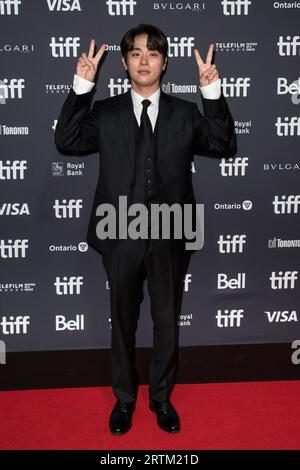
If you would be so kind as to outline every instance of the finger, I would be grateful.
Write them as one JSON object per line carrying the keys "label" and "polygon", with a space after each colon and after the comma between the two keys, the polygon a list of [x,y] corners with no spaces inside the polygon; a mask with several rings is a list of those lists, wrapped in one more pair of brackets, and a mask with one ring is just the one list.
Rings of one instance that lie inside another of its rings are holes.
{"label": "finger", "polygon": [[203,74],[203,77],[207,79],[209,76],[210,75],[213,73],[212,67],[209,67],[209,68],[204,71],[203,70],[202,76]]}
{"label": "finger", "polygon": [[218,77],[218,72],[215,72],[215,73],[209,76],[208,79],[210,81],[217,77]]}
{"label": "finger", "polygon": [[194,49],[194,53],[197,63],[199,67],[202,65],[203,65],[203,61],[198,50],[199,49]]}
{"label": "finger", "polygon": [[91,65],[92,63],[87,57],[86,53],[82,53],[82,57],[83,61],[86,65]]}
{"label": "finger", "polygon": [[107,45],[108,44],[102,44],[101,48],[99,50],[94,58],[94,62],[97,66],[99,62],[103,55],[105,51],[105,49]]}
{"label": "finger", "polygon": [[94,54],[95,46],[95,40],[93,39],[91,39],[89,50],[89,51],[88,55],[89,59],[92,59]]}
{"label": "finger", "polygon": [[210,65],[212,60],[213,52],[214,48],[214,44],[212,42],[209,47],[206,59],[206,64]]}

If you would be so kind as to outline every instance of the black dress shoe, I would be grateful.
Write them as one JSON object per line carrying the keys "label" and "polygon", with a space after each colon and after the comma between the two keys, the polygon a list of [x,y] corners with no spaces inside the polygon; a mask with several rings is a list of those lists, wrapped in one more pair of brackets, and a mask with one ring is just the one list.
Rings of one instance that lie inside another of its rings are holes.
{"label": "black dress shoe", "polygon": [[150,400],[150,406],[149,404],[151,410],[156,413],[157,417],[157,423],[160,428],[165,431],[173,433],[180,431],[180,420],[178,415],[170,400],[165,401],[161,402],[152,400]]}
{"label": "black dress shoe", "polygon": [[110,416],[109,423],[110,430],[112,434],[116,435],[120,435],[125,433],[131,428],[132,422],[132,415],[135,408],[135,402],[128,403],[122,402],[118,400],[115,405]]}

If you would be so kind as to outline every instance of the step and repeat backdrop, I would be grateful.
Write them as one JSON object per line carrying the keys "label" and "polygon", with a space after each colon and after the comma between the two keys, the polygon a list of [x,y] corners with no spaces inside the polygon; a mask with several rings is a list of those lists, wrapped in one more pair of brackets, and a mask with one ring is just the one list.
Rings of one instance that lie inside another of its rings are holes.
{"label": "step and repeat backdrop", "polygon": [[[158,26],[169,38],[169,65],[161,86],[165,92],[197,103],[202,111],[197,66],[193,51],[196,46],[204,60],[211,41],[215,44],[214,62],[220,73],[223,92],[234,118],[238,147],[236,158],[195,156],[191,169],[196,200],[204,206],[204,245],[192,258],[184,283],[184,296],[180,321],[180,342],[182,346],[258,343],[292,343],[300,338],[299,320],[300,308],[300,184],[300,123],[299,108],[300,2],[245,0],[171,1],[128,0],[0,0],[0,139],[1,143],[0,166],[0,345],[8,351],[29,351],[104,348],[110,348],[110,319],[109,288],[101,257],[85,240],[94,192],[100,169],[98,153],[82,157],[62,155],[54,145],[54,132],[60,110],[72,85],[78,55],[88,51],[90,38],[95,38],[98,49],[103,42],[109,45],[96,84],[95,100],[126,92],[131,87],[121,62],[120,41],[126,31],[142,22]],[[146,282],[137,335],[137,347],[152,346],[152,324]]]}

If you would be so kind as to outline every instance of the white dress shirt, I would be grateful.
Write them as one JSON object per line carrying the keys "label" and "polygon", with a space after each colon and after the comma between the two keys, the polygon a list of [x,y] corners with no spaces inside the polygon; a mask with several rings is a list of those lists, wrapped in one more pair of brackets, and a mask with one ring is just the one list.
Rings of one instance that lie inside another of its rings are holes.
{"label": "white dress shirt", "polygon": [[[159,108],[160,89],[159,87],[157,91],[147,98],[152,102],[148,107],[147,111],[152,125],[152,129],[154,130]],[[85,79],[81,77],[74,73],[73,85],[73,89],[76,94],[80,95],[91,91],[95,84],[95,83]],[[221,94],[221,80],[219,79],[211,84],[201,87],[200,88],[202,94],[204,98],[209,99],[218,99]],[[131,88],[131,95],[133,103],[135,115],[139,126],[140,126],[141,115],[143,107],[142,102],[145,98],[141,95],[136,92]]]}

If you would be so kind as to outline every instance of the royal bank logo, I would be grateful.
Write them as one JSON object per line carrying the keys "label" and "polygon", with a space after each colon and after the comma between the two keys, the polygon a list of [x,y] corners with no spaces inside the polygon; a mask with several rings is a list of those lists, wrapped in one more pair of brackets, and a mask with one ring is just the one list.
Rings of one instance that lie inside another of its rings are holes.
{"label": "royal bank logo", "polygon": [[240,135],[249,135],[252,128],[252,122],[251,120],[247,121],[236,121],[238,120],[234,121],[235,130],[235,134]]}
{"label": "royal bank logo", "polygon": [[68,163],[62,162],[52,162],[52,176],[83,176],[84,172],[85,165],[84,162],[78,163],[66,162]]}

